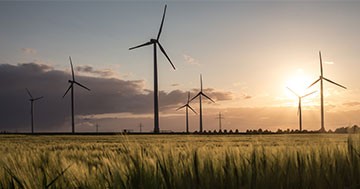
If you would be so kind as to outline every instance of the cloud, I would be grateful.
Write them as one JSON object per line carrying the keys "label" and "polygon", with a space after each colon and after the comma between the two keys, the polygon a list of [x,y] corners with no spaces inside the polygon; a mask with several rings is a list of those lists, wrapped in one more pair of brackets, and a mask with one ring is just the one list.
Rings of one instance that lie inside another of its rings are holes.
{"label": "cloud", "polygon": [[32,48],[23,48],[21,49],[23,53],[28,54],[33,54],[31,55],[37,54],[37,50]]}
{"label": "cloud", "polygon": [[343,105],[352,107],[355,106],[360,106],[360,102],[352,101],[354,102],[349,102],[343,103]]}
{"label": "cloud", "polygon": [[40,64],[36,62],[31,62],[33,63],[22,63],[18,64],[18,67],[19,71],[26,71],[26,70],[30,72],[37,72],[42,73],[47,72],[53,70],[53,67],[49,65],[45,64]]}
{"label": "cloud", "polygon": [[[214,90],[216,89],[210,88],[205,88],[207,89],[203,89],[203,91],[204,93],[215,101],[223,101],[232,100],[233,98],[233,94],[232,92],[218,91]],[[199,92],[199,89],[192,89],[192,91],[195,95],[196,94]]]}
{"label": "cloud", "polygon": [[173,87],[177,87],[181,85],[177,83],[176,83],[170,85]]}
{"label": "cloud", "polygon": [[253,97],[245,93],[244,93],[242,94],[244,99],[251,99]]}
{"label": "cloud", "polygon": [[200,63],[195,59],[189,55],[185,54],[183,54],[183,56],[185,63],[195,65],[200,65]]}
{"label": "cloud", "polygon": [[79,65],[81,66],[77,66],[76,69],[78,72],[88,74],[93,76],[106,77],[112,77],[116,75],[113,71],[109,69],[97,70],[92,67],[93,66],[85,65]]}
{"label": "cloud", "polygon": [[[69,131],[70,119],[70,95],[61,98],[69,84],[70,74],[65,71],[56,69],[49,65],[33,63],[24,63],[15,65],[5,64],[0,64],[0,88],[2,89],[0,95],[0,114],[4,119],[0,119],[0,130],[11,130],[28,131],[30,118],[29,112],[30,104],[25,88],[28,88],[34,96],[44,96],[44,99],[40,100],[35,103],[35,130],[46,131]],[[77,116],[76,124],[85,125],[90,121],[80,119],[81,116],[106,114],[125,113],[132,115],[151,115],[153,111],[153,91],[146,89],[145,84],[143,80],[125,80],[116,78],[98,77],[77,75],[76,80],[80,83],[90,88],[91,92],[78,87],[75,88],[75,112]],[[161,112],[165,112],[170,110],[185,102],[187,95],[187,91],[176,90],[167,92],[163,91],[159,91],[159,103]],[[228,92],[216,91],[212,88],[207,94],[216,100],[226,100],[231,99]],[[97,70],[93,68],[89,69],[83,67],[79,70],[89,71],[93,73],[102,73],[102,70]]]}

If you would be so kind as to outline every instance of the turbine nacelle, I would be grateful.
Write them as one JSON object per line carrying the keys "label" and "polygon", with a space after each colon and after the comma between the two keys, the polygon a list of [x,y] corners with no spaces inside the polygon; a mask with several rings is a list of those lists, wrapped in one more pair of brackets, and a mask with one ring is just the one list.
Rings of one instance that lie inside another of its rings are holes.
{"label": "turbine nacelle", "polygon": [[90,89],[76,81],[75,80],[74,70],[73,67],[71,57],[69,57],[70,61],[71,68],[72,74],[72,76],[73,80],[68,80],[69,85],[70,84],[68,88],[63,96],[63,99],[69,91],[71,89],[74,87],[74,83],[75,84],[89,91],[90,91]]}
{"label": "turbine nacelle", "polygon": [[190,108],[190,110],[191,110],[196,114],[198,113],[189,105],[190,101],[190,92],[188,92],[188,96],[187,103],[184,105],[176,109],[176,111],[180,110],[181,109],[187,107],[185,108]]}
{"label": "turbine nacelle", "polygon": [[319,51],[320,67],[320,74],[319,78],[310,85],[307,87],[309,88],[316,84],[316,83],[320,82],[320,94],[321,112],[321,129],[318,131],[323,132],[325,132],[325,128],[324,107],[324,103],[323,86],[323,82],[324,80],[330,83],[342,88],[347,89],[346,87],[335,82],[331,80],[324,77],[323,71],[323,67],[322,60],[321,51]]}
{"label": "turbine nacelle", "polygon": [[43,98],[43,96],[36,98],[33,97],[28,89],[26,87],[26,90],[30,98],[30,99],[28,100],[32,102]]}
{"label": "turbine nacelle", "polygon": [[130,48],[128,49],[131,50],[136,49],[142,47],[153,45],[154,49],[153,48],[154,58],[154,130],[155,134],[160,132],[159,122],[159,118],[158,91],[158,87],[157,60],[157,45],[164,56],[165,56],[175,71],[175,67],[167,54],[165,50],[159,42],[160,37],[162,30],[163,25],[166,12],[167,5],[165,5],[161,23],[158,34],[156,38],[157,39],[151,38],[149,42],[144,43]]}

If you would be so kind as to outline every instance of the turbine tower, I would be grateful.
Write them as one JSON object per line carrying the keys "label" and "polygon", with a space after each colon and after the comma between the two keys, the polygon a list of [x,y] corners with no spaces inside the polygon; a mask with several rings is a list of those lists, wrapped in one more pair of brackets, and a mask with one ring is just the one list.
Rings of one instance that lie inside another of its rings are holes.
{"label": "turbine tower", "polygon": [[299,124],[299,130],[302,131],[302,110],[301,106],[302,102],[302,98],[306,97],[316,92],[317,91],[314,91],[310,93],[306,94],[302,96],[298,95],[298,94],[288,87],[287,86],[288,90],[289,90],[298,97],[298,108]]}
{"label": "turbine tower", "polygon": [[190,102],[196,98],[199,97],[200,111],[200,133],[204,132],[203,131],[202,112],[202,96],[203,96],[208,99],[214,103],[216,102],[214,101],[209,97],[205,94],[203,92],[202,76],[200,73],[200,92],[190,100]]}
{"label": "turbine tower", "polygon": [[328,79],[323,76],[323,69],[322,60],[321,51],[319,51],[320,65],[320,74],[319,79],[318,79],[314,82],[307,88],[309,88],[314,85],[318,82],[320,81],[320,92],[321,110],[321,127],[319,131],[322,132],[326,132],[324,124],[324,104],[323,87],[323,82],[324,80],[328,82],[338,86],[342,88],[346,89],[346,87]]}
{"label": "turbine tower", "polygon": [[33,97],[28,89],[26,88],[28,94],[30,98],[29,100],[31,103],[31,111],[30,109],[31,115],[31,133],[34,133],[34,103],[35,101],[43,98],[43,96],[37,98],[33,98]]}
{"label": "turbine tower", "polygon": [[158,95],[158,79],[157,60],[157,45],[158,45],[161,51],[165,56],[175,71],[175,67],[167,54],[162,46],[159,41],[162,30],[164,20],[166,12],[167,5],[165,5],[162,19],[159,31],[156,39],[150,39],[150,41],[140,45],[130,48],[128,49],[131,50],[141,47],[151,45],[153,45],[154,59],[154,133],[158,133],[160,132],[159,119],[159,114]]}
{"label": "turbine tower", "polygon": [[90,89],[83,85],[77,82],[75,79],[74,71],[71,57],[69,56],[70,63],[71,67],[72,75],[72,80],[68,80],[69,84],[70,84],[68,88],[63,96],[63,99],[71,88],[71,107],[72,123],[72,133],[75,133],[75,129],[74,116],[74,84],[75,84],[89,91],[90,91]]}
{"label": "turbine tower", "polygon": [[179,110],[183,108],[186,108],[186,133],[189,133],[189,128],[188,115],[188,111],[189,107],[195,114],[197,114],[195,110],[189,105],[190,101],[190,92],[188,92],[188,96],[187,103],[184,105],[176,109],[177,110]]}

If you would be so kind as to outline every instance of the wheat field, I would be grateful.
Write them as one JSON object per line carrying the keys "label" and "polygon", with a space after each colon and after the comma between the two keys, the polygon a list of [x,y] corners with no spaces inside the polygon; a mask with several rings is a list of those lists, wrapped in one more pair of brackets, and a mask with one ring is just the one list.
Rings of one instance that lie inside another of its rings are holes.
{"label": "wheat field", "polygon": [[330,134],[297,134],[283,135],[136,135],[109,135],[105,136],[63,135],[48,136],[44,135],[0,135],[0,188],[145,188],[281,188],[360,188],[360,135]]}

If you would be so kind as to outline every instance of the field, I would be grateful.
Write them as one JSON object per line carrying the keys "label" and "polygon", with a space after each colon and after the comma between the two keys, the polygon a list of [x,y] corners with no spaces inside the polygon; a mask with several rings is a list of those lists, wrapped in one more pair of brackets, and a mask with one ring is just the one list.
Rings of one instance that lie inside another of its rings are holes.
{"label": "field", "polygon": [[283,188],[360,188],[360,135],[326,134],[296,134],[287,135],[282,135],[141,135],[75,136],[57,135],[53,136],[9,135],[0,135],[0,188],[147,188]]}

